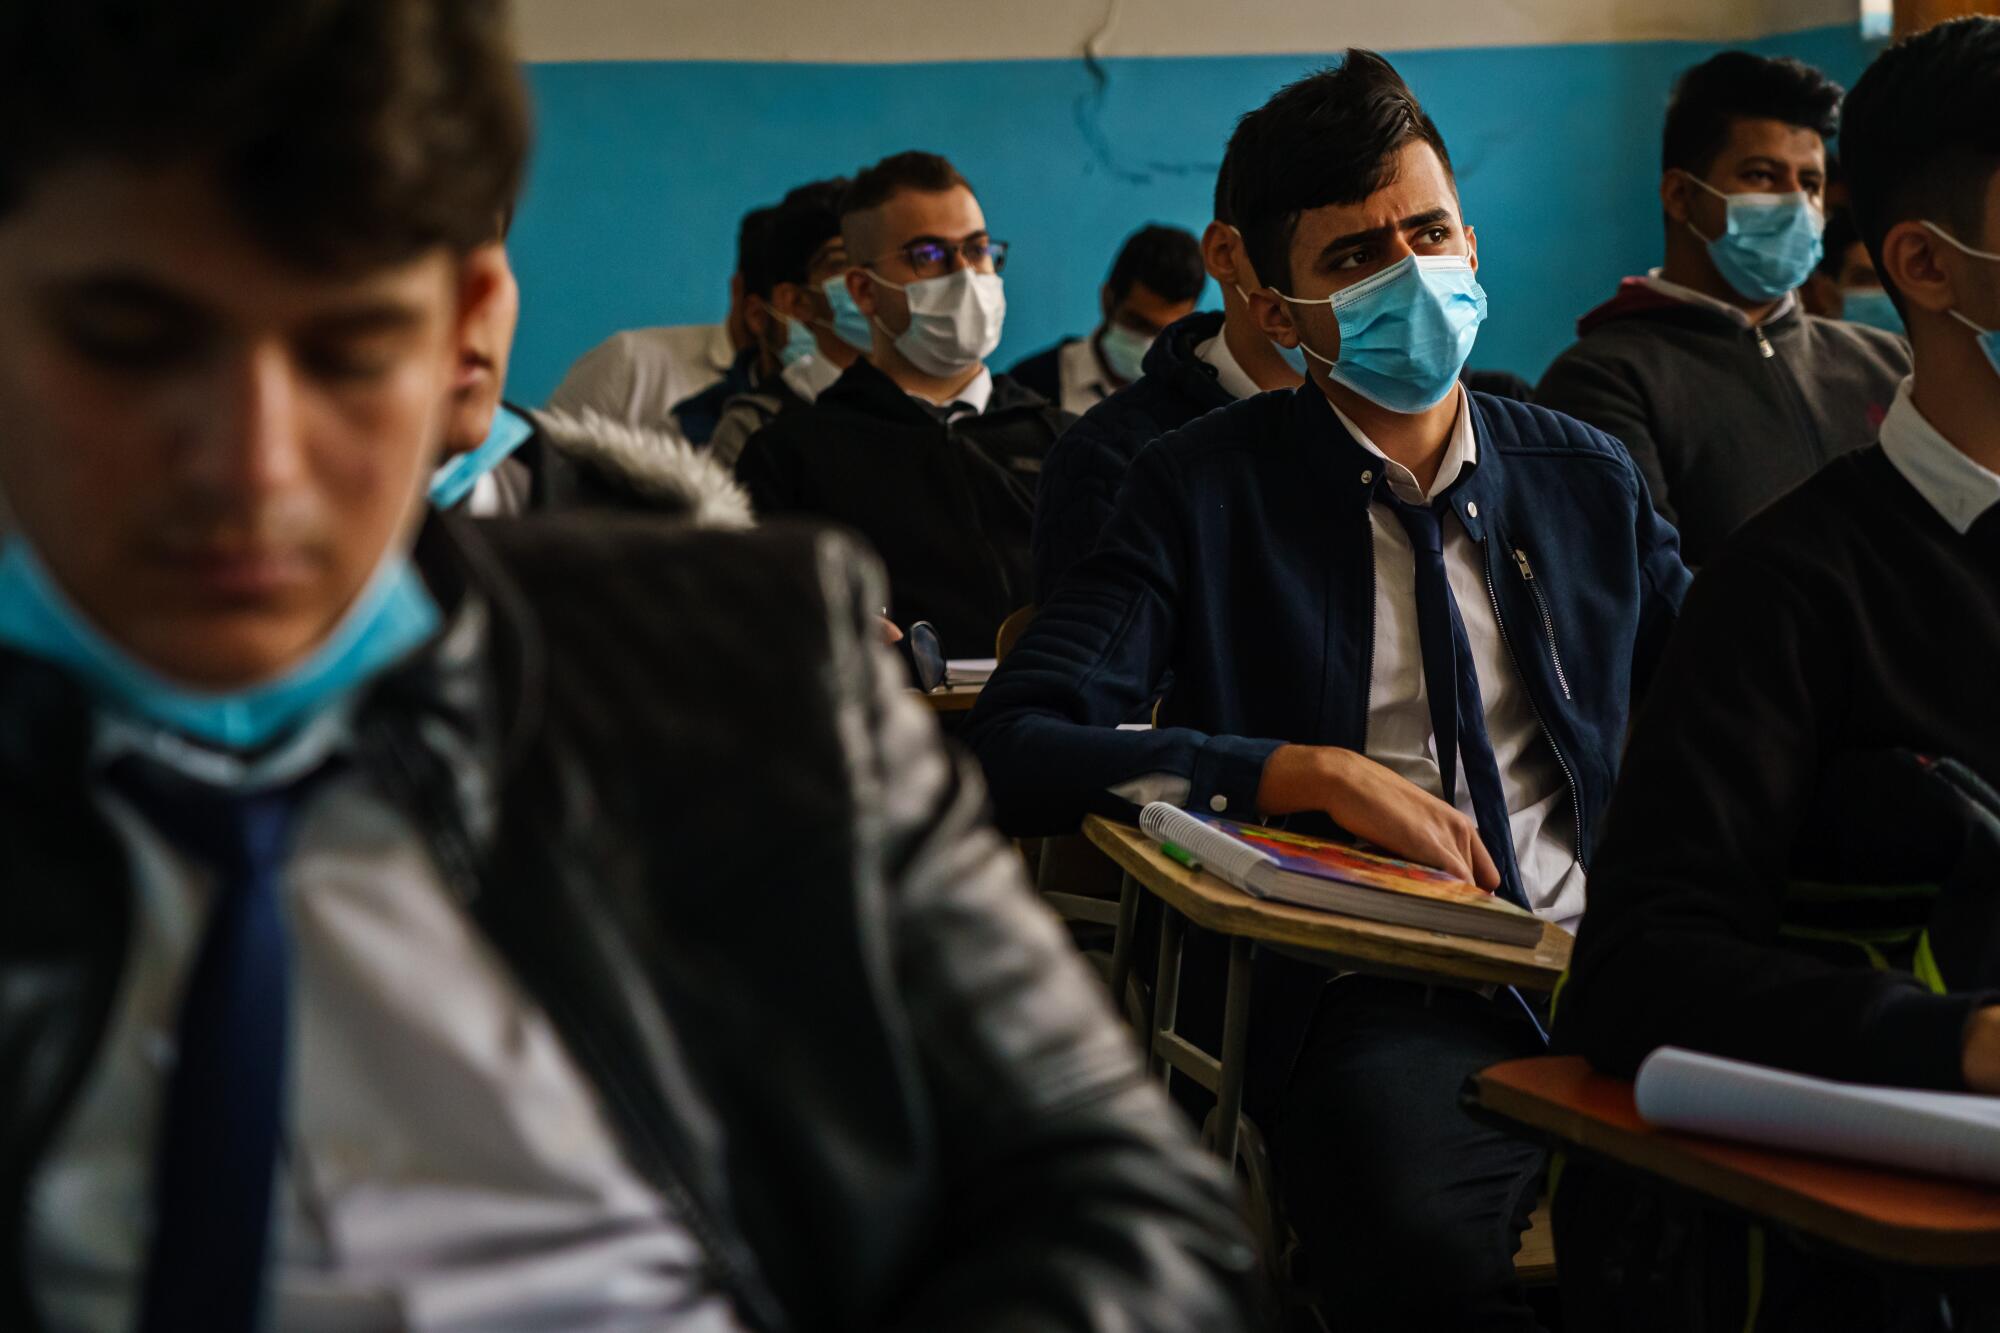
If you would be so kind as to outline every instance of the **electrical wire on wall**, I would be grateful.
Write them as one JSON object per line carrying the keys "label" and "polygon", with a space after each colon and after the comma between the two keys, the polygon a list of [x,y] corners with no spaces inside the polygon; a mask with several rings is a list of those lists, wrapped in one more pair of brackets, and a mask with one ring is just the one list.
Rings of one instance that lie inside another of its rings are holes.
{"label": "electrical wire on wall", "polygon": [[1103,18],[1095,30],[1085,39],[1080,58],[1091,85],[1074,103],[1074,120],[1079,134],[1096,165],[1113,178],[1131,185],[1149,185],[1158,177],[1213,176],[1220,168],[1220,160],[1130,162],[1120,158],[1102,124],[1110,93],[1111,71],[1103,56],[1103,47],[1115,28],[1123,6],[1123,0],[1106,0]]}

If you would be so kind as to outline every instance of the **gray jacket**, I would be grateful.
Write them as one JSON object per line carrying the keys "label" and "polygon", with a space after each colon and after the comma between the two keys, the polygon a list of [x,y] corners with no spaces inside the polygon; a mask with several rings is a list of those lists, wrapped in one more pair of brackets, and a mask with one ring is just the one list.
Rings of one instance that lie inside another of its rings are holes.
{"label": "gray jacket", "polygon": [[1623,441],[1642,471],[1656,508],[1679,528],[1684,559],[1692,566],[1707,563],[1743,521],[1838,456],[1871,443],[1900,383],[1911,372],[1908,345],[1901,337],[1860,325],[1792,312],[1753,330],[1716,311],[1672,299],[1635,279],[1626,281],[1618,296],[1579,321],[1580,340],[1555,360],[1535,392],[1536,402],[1597,427]]}

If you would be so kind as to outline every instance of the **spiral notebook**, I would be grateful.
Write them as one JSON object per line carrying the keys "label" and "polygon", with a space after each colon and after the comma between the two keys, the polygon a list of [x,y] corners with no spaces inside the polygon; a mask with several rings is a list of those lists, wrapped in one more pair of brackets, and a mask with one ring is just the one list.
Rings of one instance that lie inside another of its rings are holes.
{"label": "spiral notebook", "polygon": [[1139,827],[1173,859],[1201,868],[1256,897],[1387,923],[1530,948],[1542,938],[1542,921],[1521,908],[1439,870],[1332,841],[1185,811],[1165,802],[1151,802],[1142,809]]}

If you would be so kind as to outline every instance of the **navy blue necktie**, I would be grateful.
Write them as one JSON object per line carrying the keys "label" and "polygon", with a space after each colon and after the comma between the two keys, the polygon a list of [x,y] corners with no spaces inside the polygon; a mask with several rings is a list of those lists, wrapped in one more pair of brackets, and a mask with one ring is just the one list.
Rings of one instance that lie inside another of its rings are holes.
{"label": "navy blue necktie", "polygon": [[153,1180],[155,1225],[138,1320],[140,1333],[251,1333],[257,1326],[264,1291],[274,1182],[282,1132],[291,992],[291,953],[279,885],[295,814],[309,779],[276,789],[240,794],[171,779],[128,760],[112,769],[111,781],[167,839],[215,871],[214,898],[176,1020],[177,1054],[159,1127]]}
{"label": "navy blue necktie", "polygon": [[1501,895],[1523,907],[1527,905],[1512,842],[1511,824],[1502,781],[1484,721],[1483,703],[1467,633],[1446,574],[1440,514],[1431,506],[1413,505],[1384,496],[1411,539],[1415,560],[1415,588],[1424,676],[1445,802],[1454,802],[1458,764],[1461,758],[1480,836],[1501,874]]}

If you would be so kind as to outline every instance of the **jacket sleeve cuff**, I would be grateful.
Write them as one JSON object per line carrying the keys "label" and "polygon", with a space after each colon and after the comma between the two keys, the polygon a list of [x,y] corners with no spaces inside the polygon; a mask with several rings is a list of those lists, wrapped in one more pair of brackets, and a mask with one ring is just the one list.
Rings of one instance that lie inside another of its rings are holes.
{"label": "jacket sleeve cuff", "polygon": [[1955,992],[1942,995],[1911,987],[1899,988],[1882,997],[1868,1021],[1864,1038],[1869,1079],[1886,1085],[1949,1091],[1964,1091],[1963,1054],[1966,1026],[1975,1010],[2000,1003],[2000,992]]}
{"label": "jacket sleeve cuff", "polygon": [[1259,817],[1256,796],[1267,760],[1284,742],[1228,736],[1212,736],[1197,750],[1186,807],[1251,822]]}

